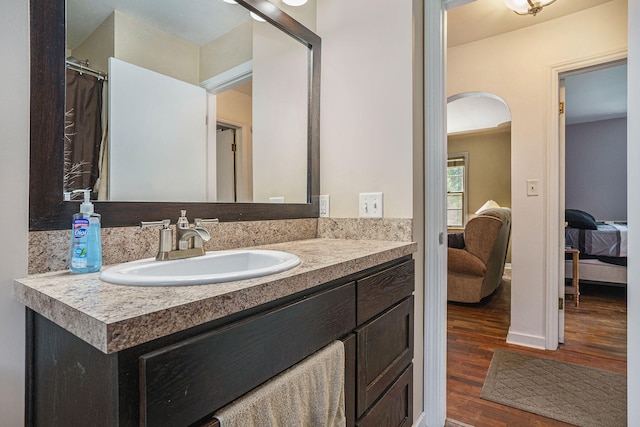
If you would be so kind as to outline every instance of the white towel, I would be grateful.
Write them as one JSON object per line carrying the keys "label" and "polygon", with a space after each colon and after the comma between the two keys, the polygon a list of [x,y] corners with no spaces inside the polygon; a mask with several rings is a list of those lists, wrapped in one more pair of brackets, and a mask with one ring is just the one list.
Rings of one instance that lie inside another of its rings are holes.
{"label": "white towel", "polygon": [[216,412],[214,416],[218,419],[222,427],[280,427],[299,426],[342,427],[346,426],[344,387],[344,344],[340,341],[335,341],[267,382]]}

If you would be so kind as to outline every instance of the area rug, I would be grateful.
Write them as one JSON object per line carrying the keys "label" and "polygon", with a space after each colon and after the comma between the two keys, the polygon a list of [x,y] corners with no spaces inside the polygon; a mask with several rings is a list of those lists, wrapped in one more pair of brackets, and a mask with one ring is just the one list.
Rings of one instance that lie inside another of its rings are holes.
{"label": "area rug", "polygon": [[626,426],[627,402],[626,375],[619,374],[566,362],[553,360],[514,352],[496,349],[481,393],[481,398],[579,426],[609,427]]}

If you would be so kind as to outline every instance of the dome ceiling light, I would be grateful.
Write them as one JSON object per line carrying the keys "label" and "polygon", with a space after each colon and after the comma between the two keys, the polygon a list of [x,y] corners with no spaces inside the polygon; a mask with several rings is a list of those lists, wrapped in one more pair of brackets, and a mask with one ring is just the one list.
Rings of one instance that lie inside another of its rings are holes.
{"label": "dome ceiling light", "polygon": [[519,15],[531,15],[536,16],[544,7],[549,5],[555,2],[557,0],[504,0],[505,5]]}
{"label": "dome ceiling light", "polygon": [[308,0],[282,0],[283,2],[284,3],[290,6],[301,6],[307,3]]}

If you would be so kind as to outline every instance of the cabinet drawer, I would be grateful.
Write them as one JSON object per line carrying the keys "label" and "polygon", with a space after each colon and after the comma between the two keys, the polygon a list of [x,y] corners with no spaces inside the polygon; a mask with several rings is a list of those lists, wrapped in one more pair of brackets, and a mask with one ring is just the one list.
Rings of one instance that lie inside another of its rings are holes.
{"label": "cabinet drawer", "polygon": [[407,369],[395,380],[391,386],[363,417],[356,423],[357,427],[376,427],[380,426],[391,427],[407,427],[412,424],[413,414],[413,378],[412,363]]}
{"label": "cabinet drawer", "polygon": [[367,321],[394,304],[413,293],[415,285],[414,272],[414,260],[412,259],[402,264],[390,268],[357,281],[357,322],[359,325]]}
{"label": "cabinet drawer", "polygon": [[139,360],[140,368],[140,408],[141,426],[185,426],[197,421],[271,378],[331,342],[343,336],[355,327],[355,284],[351,282],[338,288],[330,290],[289,305],[192,338],[141,356]]}
{"label": "cabinet drawer", "polygon": [[357,359],[358,369],[357,408],[357,416],[361,416],[374,401],[379,398],[389,386],[411,362],[413,358],[414,328],[414,299],[412,295],[398,304],[380,316],[356,330],[358,339]]}

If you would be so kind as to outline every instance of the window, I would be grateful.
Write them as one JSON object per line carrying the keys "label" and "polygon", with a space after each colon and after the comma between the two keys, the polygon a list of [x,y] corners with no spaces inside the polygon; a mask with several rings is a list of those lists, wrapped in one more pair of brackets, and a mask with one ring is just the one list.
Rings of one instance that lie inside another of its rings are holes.
{"label": "window", "polygon": [[467,174],[467,153],[450,154],[448,158],[447,167],[447,227],[458,228],[463,228],[466,222],[467,190],[466,180]]}

